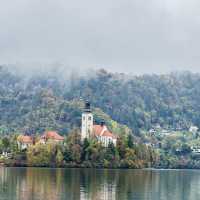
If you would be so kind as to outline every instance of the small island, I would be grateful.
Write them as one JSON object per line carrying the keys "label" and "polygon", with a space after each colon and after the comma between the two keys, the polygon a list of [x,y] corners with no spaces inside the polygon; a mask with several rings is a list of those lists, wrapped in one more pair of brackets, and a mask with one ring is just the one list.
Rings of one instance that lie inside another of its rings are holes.
{"label": "small island", "polygon": [[135,169],[151,167],[156,164],[156,152],[150,147],[144,144],[135,143],[132,135],[122,136],[121,137],[110,131],[103,120],[100,124],[93,124],[93,115],[90,107],[90,103],[86,101],[82,117],[81,129],[75,129],[68,135],[63,137],[55,131],[51,130],[46,130],[43,135],[27,135],[25,134],[15,135],[9,138],[5,137],[1,139],[1,146],[3,150],[0,160],[1,164],[5,166],[13,166],[20,167],[18,166],[35,167],[73,167],[96,168],[135,168]]}

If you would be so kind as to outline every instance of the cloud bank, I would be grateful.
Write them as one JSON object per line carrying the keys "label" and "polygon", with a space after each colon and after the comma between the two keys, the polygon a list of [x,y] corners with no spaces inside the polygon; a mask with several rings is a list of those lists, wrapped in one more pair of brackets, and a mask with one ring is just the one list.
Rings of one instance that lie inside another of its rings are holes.
{"label": "cloud bank", "polygon": [[0,14],[0,64],[21,63],[28,63],[27,68],[29,71],[37,63],[62,63],[66,66],[82,68],[106,68],[113,71],[130,72],[134,74],[149,73],[163,73],[178,70],[190,70],[196,72],[200,72],[200,58],[199,54],[200,40],[200,14],[199,9],[200,5],[200,1],[196,0],[133,0],[103,0],[99,1],[89,0],[76,0],[72,1],[66,0],[9,0],[5,1],[1,1]]}

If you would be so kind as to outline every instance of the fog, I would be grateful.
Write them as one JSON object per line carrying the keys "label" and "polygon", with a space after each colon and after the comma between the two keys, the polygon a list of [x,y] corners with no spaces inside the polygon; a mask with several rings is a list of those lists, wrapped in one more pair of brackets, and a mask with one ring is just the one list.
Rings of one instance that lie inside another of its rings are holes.
{"label": "fog", "polygon": [[76,71],[83,71],[86,69],[91,69],[104,68],[110,71],[114,71],[137,74],[150,73],[165,73],[173,71],[186,70],[190,70],[196,72],[200,72],[200,58],[199,54],[200,40],[200,14],[199,9],[200,5],[200,1],[196,0],[132,0],[103,0],[99,1],[89,0],[76,0],[72,1],[66,0],[5,0],[7,1],[0,0],[1,4],[0,9],[0,64],[4,64],[12,66],[21,65],[24,71],[32,71],[49,70],[47,66],[58,65],[64,66],[65,70],[76,68]]}

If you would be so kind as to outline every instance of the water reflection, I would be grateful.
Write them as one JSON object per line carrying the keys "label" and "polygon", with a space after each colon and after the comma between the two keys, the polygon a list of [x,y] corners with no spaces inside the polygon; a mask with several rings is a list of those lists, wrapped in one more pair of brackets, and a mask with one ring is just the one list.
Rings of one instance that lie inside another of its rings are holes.
{"label": "water reflection", "polygon": [[142,200],[186,200],[190,199],[194,200],[199,199],[200,194],[199,190],[200,186],[200,172],[191,170],[154,171],[146,170],[102,170],[80,169],[55,169],[21,168],[0,168],[0,200],[62,200],[66,199],[73,200],[131,200],[131,199]]}

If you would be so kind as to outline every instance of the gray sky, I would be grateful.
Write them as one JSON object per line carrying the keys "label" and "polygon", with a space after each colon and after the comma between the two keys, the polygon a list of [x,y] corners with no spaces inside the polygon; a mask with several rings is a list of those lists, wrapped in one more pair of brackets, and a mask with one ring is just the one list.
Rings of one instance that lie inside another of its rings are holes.
{"label": "gray sky", "polygon": [[138,73],[162,73],[180,70],[189,70],[200,72],[200,0],[91,0],[0,0],[0,64],[21,63],[34,66],[34,63],[53,63],[57,62],[81,68],[102,67],[115,71]]}

